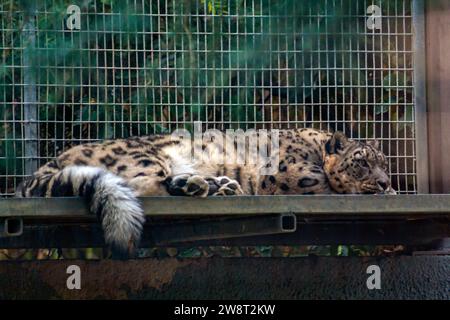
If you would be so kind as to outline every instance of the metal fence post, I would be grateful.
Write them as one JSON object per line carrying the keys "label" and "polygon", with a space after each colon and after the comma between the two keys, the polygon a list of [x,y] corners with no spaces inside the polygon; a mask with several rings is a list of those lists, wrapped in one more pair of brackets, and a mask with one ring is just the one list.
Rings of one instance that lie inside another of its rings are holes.
{"label": "metal fence post", "polygon": [[450,38],[447,33],[450,27],[450,21],[448,17],[450,10],[450,2],[447,0],[436,0],[434,1],[426,1],[425,11],[426,33],[426,76],[428,127],[429,172],[430,180],[430,193],[450,193],[450,161],[447,159],[450,152],[450,107],[449,103],[450,99],[449,81],[450,69],[450,61],[448,57],[450,50]]}
{"label": "metal fence post", "polygon": [[415,137],[417,181],[417,189],[418,193],[429,193],[428,151],[427,116],[426,93],[426,84],[425,80],[426,76],[425,39],[425,19],[424,4],[423,0],[414,0],[412,4],[412,16],[414,40],[413,45],[414,51],[413,55],[414,75],[414,95],[415,117],[416,128]]}
{"label": "metal fence post", "polygon": [[35,21],[35,9],[31,9],[26,12],[26,21],[22,32],[24,41],[23,54],[23,69],[22,73],[23,83],[23,110],[24,160],[24,171],[26,175],[30,175],[38,169],[38,126],[37,117],[38,119],[37,101],[36,70],[34,69],[32,56],[35,45],[36,32]]}

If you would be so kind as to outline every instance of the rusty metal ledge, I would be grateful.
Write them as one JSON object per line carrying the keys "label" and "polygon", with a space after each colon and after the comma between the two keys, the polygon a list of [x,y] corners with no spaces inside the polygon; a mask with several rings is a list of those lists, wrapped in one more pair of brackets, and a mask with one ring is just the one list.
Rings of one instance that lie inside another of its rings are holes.
{"label": "rusty metal ledge", "polygon": [[[394,196],[368,195],[331,195],[301,196],[253,196],[213,197],[202,199],[183,197],[146,197],[141,199],[146,215],[154,217],[193,216],[253,215],[263,215],[277,213],[293,213],[300,217],[336,219],[346,219],[354,217],[369,218],[409,217],[414,218],[425,217],[450,217],[450,195],[435,194],[437,195],[398,195]],[[90,216],[83,201],[77,198],[10,198],[0,200],[0,217],[58,218],[95,218]]]}
{"label": "rusty metal ledge", "polygon": [[[385,299],[450,299],[450,256],[434,257],[422,257],[370,258],[335,258],[327,257],[305,258],[234,258],[148,259],[124,261],[101,260],[97,261],[62,260],[52,261],[17,262],[0,262],[0,299],[194,299]],[[70,290],[65,286],[69,275],[65,272],[70,264],[80,266],[81,290]],[[381,289],[368,290],[366,284],[369,275],[366,268],[371,265],[379,266],[381,274]]]}

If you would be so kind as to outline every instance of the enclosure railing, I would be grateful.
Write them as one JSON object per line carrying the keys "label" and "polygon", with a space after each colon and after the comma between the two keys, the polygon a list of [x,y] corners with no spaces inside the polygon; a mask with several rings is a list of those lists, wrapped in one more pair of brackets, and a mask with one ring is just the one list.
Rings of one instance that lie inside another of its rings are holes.
{"label": "enclosure railing", "polygon": [[[149,197],[141,199],[148,221],[140,246],[146,248],[155,246],[162,247],[174,247],[234,245],[402,245],[406,247],[431,249],[439,247],[439,240],[450,237],[450,195],[352,196],[318,196],[264,196],[216,197],[197,199],[181,197]],[[36,198],[32,199],[7,199],[0,202],[0,225],[4,235],[0,237],[0,248],[70,248],[105,247],[101,229],[96,218],[89,213],[85,204],[81,199],[71,198],[48,199]],[[9,221],[10,227],[4,224]]]}

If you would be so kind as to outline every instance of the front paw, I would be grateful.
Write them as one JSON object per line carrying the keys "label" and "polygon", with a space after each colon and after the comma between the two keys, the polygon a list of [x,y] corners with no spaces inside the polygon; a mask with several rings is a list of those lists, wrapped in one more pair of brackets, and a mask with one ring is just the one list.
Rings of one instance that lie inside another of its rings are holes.
{"label": "front paw", "polygon": [[183,174],[184,175],[179,175],[172,178],[168,185],[168,190],[171,195],[179,195],[201,197],[207,197],[209,190],[209,185],[207,181],[201,176],[197,175]]}
{"label": "front paw", "polygon": [[227,177],[217,177],[216,179],[215,177],[215,182],[217,191],[213,192],[212,195],[215,196],[223,196],[240,195],[244,194],[244,193],[239,183],[235,180],[233,180]]}

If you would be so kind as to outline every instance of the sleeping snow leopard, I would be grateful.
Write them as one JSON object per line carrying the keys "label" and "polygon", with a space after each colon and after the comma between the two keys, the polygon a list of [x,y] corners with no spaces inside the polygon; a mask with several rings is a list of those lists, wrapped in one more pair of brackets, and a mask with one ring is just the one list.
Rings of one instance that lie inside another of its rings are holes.
{"label": "sleeping snow leopard", "polygon": [[[237,164],[228,164],[224,161],[197,162],[191,158],[191,144],[181,137],[175,138],[170,135],[156,135],[104,141],[99,143],[90,143],[73,147],[46,164],[20,185],[16,194],[20,197],[41,197],[82,196],[87,200],[91,212],[99,217],[104,230],[105,240],[114,250],[131,253],[139,241],[145,219],[137,197],[156,195],[180,195],[197,197],[239,195],[256,195],[353,193],[394,194],[387,172],[387,161],[376,141],[359,142],[349,139],[341,132],[329,132],[306,128],[279,131],[279,153],[277,173],[272,175],[260,175],[259,165],[253,163]],[[203,142],[202,149],[213,158],[223,157],[225,153],[219,153],[216,143],[212,140]]]}

